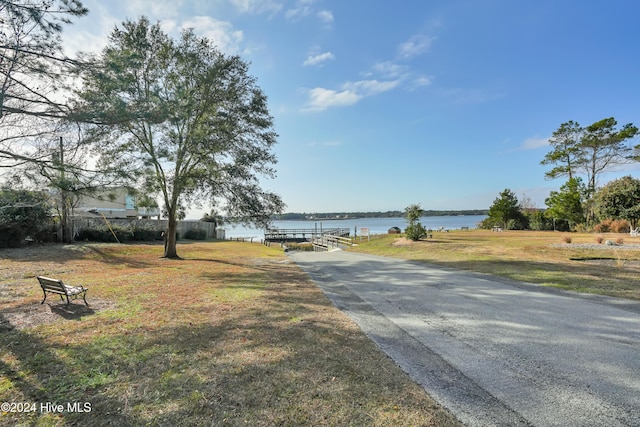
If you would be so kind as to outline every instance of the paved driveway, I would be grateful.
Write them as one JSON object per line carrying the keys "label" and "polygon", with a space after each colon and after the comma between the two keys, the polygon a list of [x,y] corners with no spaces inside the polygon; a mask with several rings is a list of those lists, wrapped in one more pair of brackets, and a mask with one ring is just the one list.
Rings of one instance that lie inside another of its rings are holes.
{"label": "paved driveway", "polygon": [[317,253],[292,252],[289,256],[309,274],[336,306],[351,316],[372,339],[432,396],[468,426],[517,425],[554,426],[640,426],[640,303],[604,297],[571,293],[479,274],[380,257],[336,251]]}

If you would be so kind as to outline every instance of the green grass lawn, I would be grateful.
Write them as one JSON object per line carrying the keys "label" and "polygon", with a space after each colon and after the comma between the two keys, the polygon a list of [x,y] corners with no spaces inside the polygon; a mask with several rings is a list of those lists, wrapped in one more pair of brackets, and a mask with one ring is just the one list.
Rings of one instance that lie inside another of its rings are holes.
{"label": "green grass lawn", "polygon": [[[634,246],[640,243],[640,238],[634,238],[626,234],[603,234],[521,231],[493,232],[486,230],[469,230],[444,233],[433,233],[433,238],[412,242],[396,235],[380,235],[353,248],[353,251],[401,258],[495,275],[512,279],[572,290],[640,300],[640,249]],[[596,244],[600,240],[622,241],[620,245]],[[599,246],[595,248],[583,247],[586,244]]]}
{"label": "green grass lawn", "polygon": [[[59,245],[0,251],[0,402],[15,402],[14,407],[0,411],[0,426],[148,426],[299,426],[303,425],[422,426],[458,425],[455,419],[437,405],[359,330],[356,324],[331,305],[319,289],[277,249],[249,243],[223,242],[179,244],[180,261],[161,259],[161,245],[115,245],[99,244]],[[76,300],[69,309],[51,296],[40,306],[42,295],[34,276],[41,274],[88,287],[89,308]],[[43,411],[48,403],[63,406],[63,412]],[[36,406],[21,407],[27,412],[16,413],[18,402]]]}

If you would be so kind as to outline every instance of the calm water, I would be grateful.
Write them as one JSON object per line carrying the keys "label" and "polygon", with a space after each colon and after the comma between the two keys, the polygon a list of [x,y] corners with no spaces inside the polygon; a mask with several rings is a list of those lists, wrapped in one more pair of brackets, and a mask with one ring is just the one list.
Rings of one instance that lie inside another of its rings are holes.
{"label": "calm water", "polygon": [[[272,227],[282,229],[314,229],[343,228],[349,228],[353,236],[355,228],[359,236],[360,234],[360,228],[369,228],[371,234],[386,234],[390,227],[398,227],[404,230],[407,225],[405,218],[365,218],[361,219],[336,220],[314,221],[272,221]],[[434,230],[441,228],[452,230],[459,229],[463,227],[476,228],[478,223],[487,217],[483,215],[471,215],[467,216],[454,216],[422,217],[420,221],[426,228]],[[225,229],[226,238],[234,238],[238,237],[263,239],[265,232],[261,229],[250,228],[239,225],[225,224],[219,228]]]}

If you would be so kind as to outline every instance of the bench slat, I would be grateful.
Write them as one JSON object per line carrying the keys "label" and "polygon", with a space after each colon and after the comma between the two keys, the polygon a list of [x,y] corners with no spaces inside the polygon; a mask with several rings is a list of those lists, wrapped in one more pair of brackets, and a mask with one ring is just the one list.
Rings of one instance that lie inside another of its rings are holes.
{"label": "bench slat", "polygon": [[67,301],[67,305],[69,305],[70,301],[69,297],[74,297],[74,299],[81,295],[86,305],[88,306],[86,299],[86,292],[88,289],[82,286],[68,286],[58,279],[54,279],[42,276],[36,276],[44,293],[44,298],[41,304],[46,300],[47,292],[66,296]]}

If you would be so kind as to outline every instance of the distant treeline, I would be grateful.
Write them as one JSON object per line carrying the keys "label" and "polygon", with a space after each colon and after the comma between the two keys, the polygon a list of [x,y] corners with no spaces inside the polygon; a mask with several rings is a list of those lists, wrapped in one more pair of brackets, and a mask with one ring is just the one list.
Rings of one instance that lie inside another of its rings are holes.
{"label": "distant treeline", "polygon": [[[272,220],[301,220],[338,219],[380,218],[391,218],[404,217],[405,211],[386,211],[384,212],[344,212],[322,213],[287,213],[273,216]],[[450,216],[473,215],[488,215],[488,210],[424,210],[424,216]]]}

